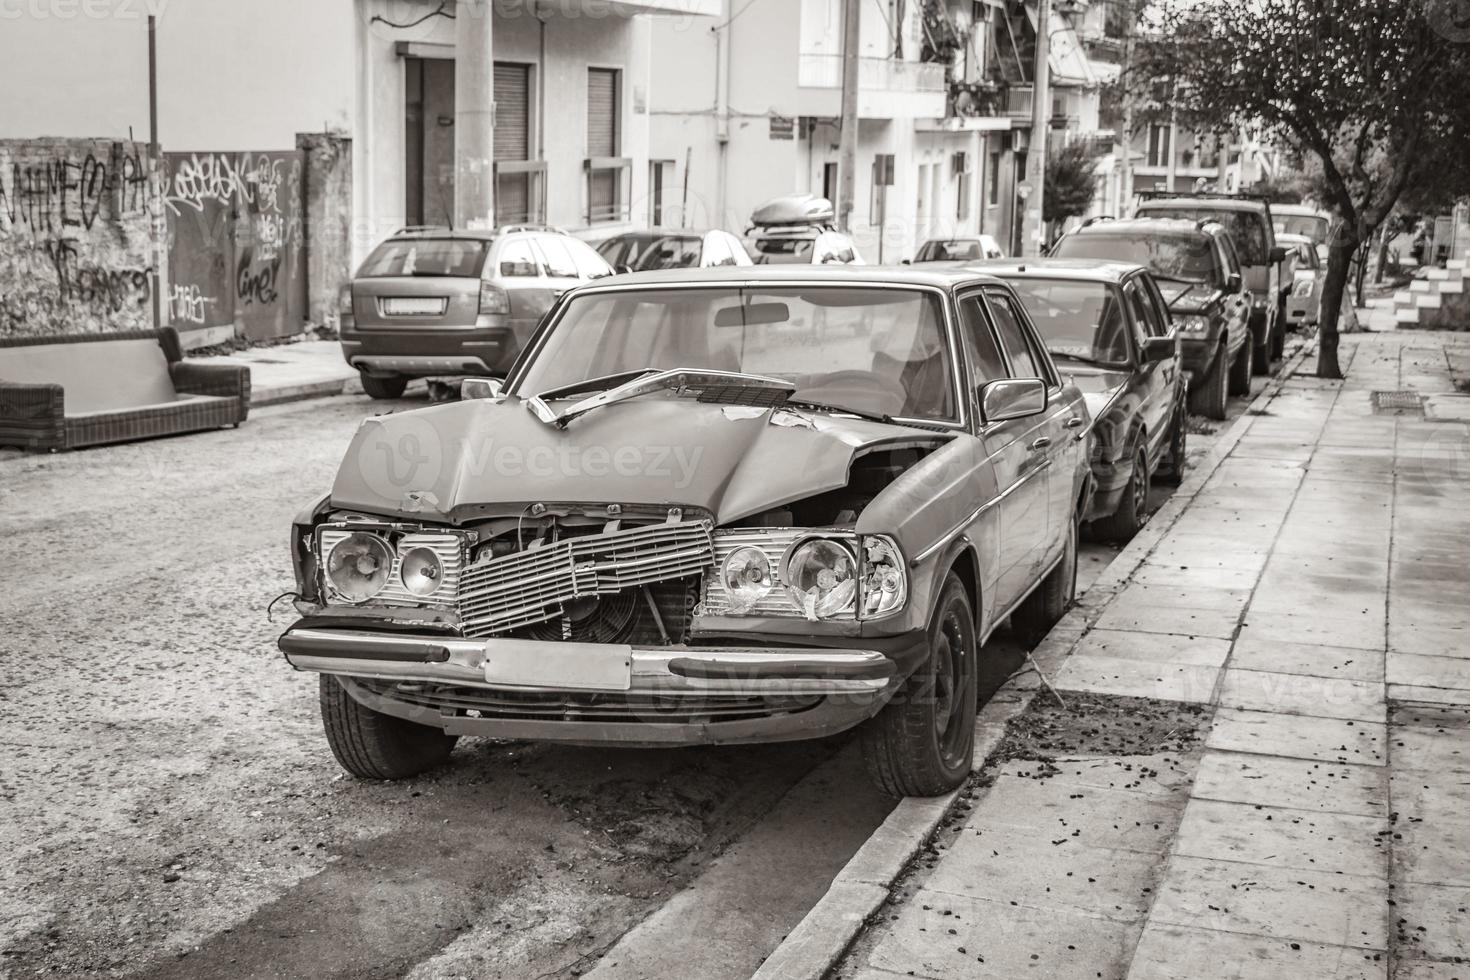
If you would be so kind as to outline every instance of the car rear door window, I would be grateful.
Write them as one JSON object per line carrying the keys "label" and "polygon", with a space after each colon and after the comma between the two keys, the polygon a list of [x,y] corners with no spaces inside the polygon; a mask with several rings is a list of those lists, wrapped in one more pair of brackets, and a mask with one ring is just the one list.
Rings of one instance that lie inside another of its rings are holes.
{"label": "car rear door window", "polygon": [[1146,336],[1150,332],[1147,300],[1136,281],[1131,280],[1123,284],[1123,290],[1132,326],[1132,335],[1135,348],[1141,349]]}
{"label": "car rear door window", "polygon": [[579,278],[578,266],[570,251],[558,237],[544,236],[536,239],[536,246],[544,258],[548,276],[556,278]]}
{"label": "car rear door window", "polygon": [[1161,313],[1161,304],[1156,298],[1154,285],[1144,274],[1139,274],[1128,283],[1138,291],[1142,310],[1142,324],[1146,333],[1154,337],[1166,336],[1168,332],[1168,318]]}
{"label": "car rear door window", "polygon": [[501,248],[497,265],[500,277],[515,278],[537,277],[542,274],[540,263],[536,253],[527,239],[513,239],[504,243]]}

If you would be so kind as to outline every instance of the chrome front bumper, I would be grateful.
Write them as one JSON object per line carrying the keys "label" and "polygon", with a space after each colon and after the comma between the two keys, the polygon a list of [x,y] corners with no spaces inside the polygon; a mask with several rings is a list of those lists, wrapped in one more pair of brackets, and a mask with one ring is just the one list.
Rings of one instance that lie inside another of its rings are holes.
{"label": "chrome front bumper", "polygon": [[860,649],[800,648],[773,649],[568,643],[509,639],[476,640],[450,636],[296,627],[281,635],[277,643],[289,663],[299,670],[384,681],[440,684],[505,691],[605,693],[670,696],[748,695],[761,696],[870,694],[889,688],[898,666],[881,652]]}

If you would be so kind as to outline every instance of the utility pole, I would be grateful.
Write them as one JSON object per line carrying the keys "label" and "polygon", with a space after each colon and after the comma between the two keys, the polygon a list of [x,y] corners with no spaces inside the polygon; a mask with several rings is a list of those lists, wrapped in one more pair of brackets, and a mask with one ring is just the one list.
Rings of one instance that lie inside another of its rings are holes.
{"label": "utility pole", "polygon": [[455,27],[454,227],[492,227],[495,221],[494,152],[495,107],[493,85],[493,0],[459,0],[456,8]]}
{"label": "utility pole", "polygon": [[1030,189],[1024,200],[1025,216],[1023,227],[1022,256],[1040,256],[1045,236],[1043,216],[1045,192],[1044,184],[1047,163],[1051,108],[1049,66],[1051,0],[1038,0],[1037,22],[1033,82],[1032,126],[1026,176]]}
{"label": "utility pole", "polygon": [[845,0],[843,8],[842,85],[839,154],[839,178],[837,210],[838,227],[845,232],[850,232],[855,198],[857,148],[858,142],[861,0]]}

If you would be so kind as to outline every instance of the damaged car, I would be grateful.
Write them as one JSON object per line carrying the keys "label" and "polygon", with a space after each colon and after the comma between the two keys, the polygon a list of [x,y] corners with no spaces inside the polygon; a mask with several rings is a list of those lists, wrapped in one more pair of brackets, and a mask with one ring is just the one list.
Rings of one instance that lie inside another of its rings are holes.
{"label": "damaged car", "polygon": [[1035,639],[1060,618],[1075,593],[1079,523],[1090,499],[1084,398],[1060,375],[1010,285],[979,272],[752,267],[639,273],[572,290],[554,306],[505,381],[467,384],[464,400],[364,420],[328,492],[297,517],[291,536],[300,618],[277,642],[293,667],[318,673],[326,739],[344,769],[362,778],[407,778],[445,761],[460,735],[645,746],[767,742],[822,737],[857,726],[873,778],[893,795],[934,795],[959,785],[972,769],[979,658],[990,633],[1007,623]]}

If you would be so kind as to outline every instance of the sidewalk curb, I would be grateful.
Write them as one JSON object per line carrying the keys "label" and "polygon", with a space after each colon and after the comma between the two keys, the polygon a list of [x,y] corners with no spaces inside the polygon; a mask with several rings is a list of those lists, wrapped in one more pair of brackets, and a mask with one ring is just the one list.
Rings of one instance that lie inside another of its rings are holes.
{"label": "sidewalk curb", "polygon": [[[834,879],[828,891],[755,972],[750,980],[823,980],[891,894],[891,886],[933,838],[964,789],[938,798],[904,798]],[[1031,653],[1032,668],[1013,675],[977,714],[976,772],[999,743],[1009,721],[1027,708],[1042,686],[1037,670],[1053,675],[1150,553],[1154,551],[1243,436],[1258,410],[1274,398],[1317,345],[1311,340],[1284,361],[1282,365],[1161,508],[1111,562],[1086,593]]]}
{"label": "sidewalk curb", "polygon": [[362,394],[360,381],[355,377],[347,377],[318,382],[258,389],[252,389],[250,407],[254,409],[284,403],[349,394]]}

